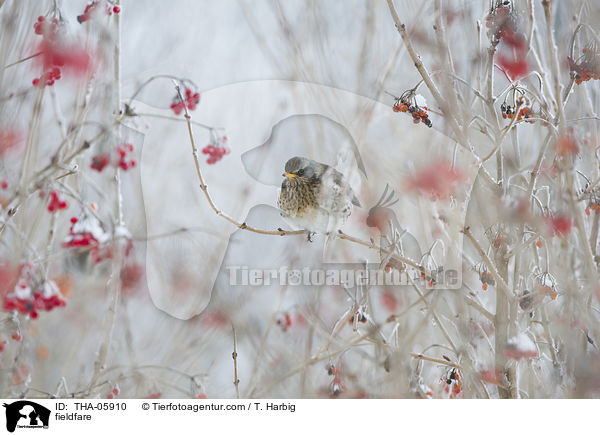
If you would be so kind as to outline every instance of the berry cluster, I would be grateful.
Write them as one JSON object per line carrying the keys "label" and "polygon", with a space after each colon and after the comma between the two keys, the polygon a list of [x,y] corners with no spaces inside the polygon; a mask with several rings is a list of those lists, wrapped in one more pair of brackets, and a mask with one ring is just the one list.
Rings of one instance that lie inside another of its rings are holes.
{"label": "berry cluster", "polygon": [[394,112],[407,112],[411,114],[413,118],[413,122],[416,124],[423,122],[426,126],[430,128],[432,127],[432,123],[428,116],[427,112],[428,108],[425,106],[421,108],[415,103],[414,105],[410,103],[409,98],[400,97],[396,99],[393,109]]}
{"label": "berry cluster", "polygon": [[59,291],[56,285],[53,281],[46,281],[40,285],[36,285],[33,283],[31,267],[25,266],[21,270],[21,275],[13,291],[5,295],[3,299],[3,309],[6,311],[16,311],[22,314],[28,315],[33,319],[38,318],[38,311],[50,311],[57,307],[65,307],[66,303]]}
{"label": "berry cluster", "polygon": [[291,326],[292,325],[292,321],[291,317],[289,313],[285,312],[286,313],[281,313],[277,316],[276,323],[282,330],[284,332],[286,332]]}
{"label": "berry cluster", "polygon": [[353,314],[349,319],[349,323],[352,324],[356,321],[362,323],[367,323],[368,319],[364,313],[363,312],[359,312],[355,315]]}
{"label": "berry cluster", "polygon": [[106,398],[108,399],[112,399],[116,396],[120,394],[120,390],[119,386],[115,384],[110,393],[107,394]]}
{"label": "berry cluster", "polygon": [[70,219],[71,225],[69,231],[69,236],[62,244],[62,246],[67,248],[84,247],[92,247],[96,246],[100,243],[93,233],[94,232],[80,228],[75,226],[79,221],[77,217],[73,217]]}
{"label": "berry cluster", "polygon": [[101,172],[110,162],[110,156],[107,154],[97,154],[92,157],[92,160],[90,165],[91,169]]}
{"label": "berry cluster", "polygon": [[53,189],[50,193],[50,200],[47,209],[50,213],[52,213],[59,210],[65,209],[68,207],[68,203],[65,201],[60,199],[57,191]]}
{"label": "berry cluster", "polygon": [[200,101],[200,93],[192,91],[192,89],[186,87],[185,92],[185,99],[186,100],[182,101],[178,94],[175,96],[172,103],[171,103],[170,107],[177,116],[182,113],[186,107],[190,110],[195,110]]}
{"label": "berry cluster", "polygon": [[57,294],[49,296],[44,296],[44,292],[37,291],[33,293],[32,297],[26,298],[20,298],[11,293],[4,297],[4,310],[9,311],[15,310],[23,314],[29,314],[31,318],[38,318],[38,311],[50,311],[57,307],[62,307],[66,306],[66,302]]}
{"label": "berry cluster", "polygon": [[50,70],[46,71],[38,78],[34,78],[32,81],[33,86],[42,88],[46,86],[52,86],[55,82],[61,78],[61,72],[60,68],[56,67],[52,67]]}
{"label": "berry cluster", "polygon": [[587,200],[587,206],[585,211],[586,215],[590,215],[593,210],[596,213],[600,213],[600,188],[598,187],[590,189],[590,184],[589,179],[578,193],[582,200],[584,199]]}
{"label": "berry cluster", "polygon": [[202,153],[209,155],[206,161],[209,164],[214,164],[221,160],[223,156],[229,154],[231,150],[225,145],[228,139],[227,136],[218,137],[215,135],[213,135],[213,140],[214,144],[208,144],[202,149]]}
{"label": "berry cluster", "polygon": [[106,0],[94,0],[87,4],[82,14],[77,16],[77,21],[81,24],[89,20],[96,11],[101,4],[104,4],[105,10],[106,15],[118,14],[121,12],[121,8],[117,5],[113,5],[110,1]]}
{"label": "berry cluster", "polygon": [[[60,22],[55,18],[48,22],[44,16],[39,16],[36,23],[34,25],[34,30],[35,34],[42,36],[44,39],[41,45],[42,51],[48,51],[44,49],[55,44],[58,36]],[[51,56],[52,60],[46,65],[45,61],[44,70],[40,77],[34,78],[32,81],[33,86],[42,88],[46,86],[51,86],[62,76],[60,67],[65,63],[58,57],[55,58]],[[47,57],[46,52],[43,57]]]}
{"label": "berry cluster", "polygon": [[[453,367],[446,375],[444,379],[446,384],[444,388],[445,392],[450,392],[450,396],[452,398],[453,398],[460,394],[462,390],[462,382],[460,374],[458,370]],[[451,393],[450,391],[450,387],[452,388]]]}
{"label": "berry cluster", "polygon": [[524,119],[529,123],[535,123],[535,119],[529,119],[539,117],[533,111],[530,107],[526,106],[519,109],[517,114],[517,106],[511,106],[504,103],[501,106],[501,111],[503,119],[511,119],[517,116],[517,121],[520,121]]}
{"label": "berry cluster", "polygon": [[56,33],[58,29],[59,22],[57,18],[54,18],[48,22],[44,16],[39,16],[34,24],[34,33],[41,36],[46,35],[52,35]]}
{"label": "berry cluster", "polygon": [[535,288],[535,290],[539,293],[542,298],[545,296],[549,296],[551,300],[556,300],[558,296],[558,293],[554,284],[550,285],[537,284]]}
{"label": "berry cluster", "polygon": [[506,47],[498,53],[498,64],[509,76],[515,79],[525,76],[529,70],[529,66],[526,60],[527,52],[527,40],[524,34],[518,30],[517,21],[517,16],[513,9],[510,1],[498,1],[492,7],[486,18],[486,27],[493,46],[495,46],[502,41],[505,43]]}
{"label": "berry cluster", "polygon": [[433,287],[435,283],[435,279],[431,276],[429,276],[423,271],[421,271],[420,274],[421,279],[426,282],[427,286],[429,287]]}
{"label": "berry cluster", "polygon": [[[495,285],[495,281],[491,272],[489,272],[485,265],[482,262],[475,267],[475,270],[478,274],[480,280],[482,284],[482,290],[486,291],[489,285]],[[496,239],[503,236],[499,235]],[[496,245],[496,241],[494,241],[494,245]]]}
{"label": "berry cluster", "polygon": [[516,20],[509,1],[498,1],[492,8],[489,13],[485,18],[488,35],[493,41],[499,42],[503,37],[510,36],[514,33],[516,26]]}
{"label": "berry cluster", "polygon": [[490,285],[495,285],[495,281],[492,274],[488,271],[483,269],[480,273],[480,280],[482,283],[482,290],[487,290],[489,284]]}
{"label": "berry cluster", "polygon": [[119,156],[119,160],[118,160],[117,164],[122,170],[126,170],[132,168],[136,166],[136,162],[134,159],[126,160],[127,155],[133,152],[134,148],[133,144],[129,143],[125,143],[117,146],[117,152]]}
{"label": "berry cluster", "polygon": [[597,213],[600,213],[600,205],[598,204],[596,204],[590,203],[586,209],[585,212],[588,217],[591,213],[591,211],[593,211]]}
{"label": "berry cluster", "polygon": [[567,58],[572,76],[576,84],[581,84],[586,81],[593,80],[600,80],[600,51],[597,50],[595,46],[589,46],[582,49],[583,54],[578,63],[569,57]]}
{"label": "berry cluster", "polygon": [[[135,159],[127,158],[134,150],[133,144],[129,143],[124,143],[116,147],[117,158],[113,162],[114,165],[125,171],[136,166],[137,163]],[[101,153],[93,156],[90,164],[90,168],[99,172],[102,172],[104,168],[111,163],[111,158],[109,154],[105,153]]]}
{"label": "berry cluster", "polygon": [[94,264],[100,263],[104,259],[113,257],[109,248],[102,249],[102,244],[107,241],[109,237],[107,236],[99,225],[96,219],[90,217],[86,217],[79,219],[73,216],[70,220],[71,224],[69,234],[61,244],[65,248],[78,248],[89,249],[91,258]]}
{"label": "berry cluster", "polygon": [[342,372],[340,368],[338,368],[331,363],[327,368],[328,375],[333,377],[333,381],[331,382],[330,389],[331,395],[335,397],[339,396],[345,389],[342,382]]}
{"label": "berry cluster", "polygon": [[[107,243],[111,237],[103,231],[97,219],[91,216],[84,215],[81,219],[73,216],[70,220],[71,224],[68,235],[61,244],[63,248],[79,248],[85,251],[89,251],[90,257],[94,264],[98,264],[104,260],[113,258],[113,248]],[[129,268],[126,266],[121,273],[121,277],[127,280],[127,284],[136,285],[143,273],[142,270],[134,270],[136,266]],[[124,252],[125,258],[129,256],[133,248],[133,243],[126,232],[121,231],[121,236],[127,237],[127,242],[124,248]]]}

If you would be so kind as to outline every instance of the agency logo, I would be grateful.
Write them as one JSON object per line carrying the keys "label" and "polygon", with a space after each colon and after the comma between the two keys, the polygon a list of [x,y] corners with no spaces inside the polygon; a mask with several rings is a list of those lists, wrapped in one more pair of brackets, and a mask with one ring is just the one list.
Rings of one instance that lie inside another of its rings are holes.
{"label": "agency logo", "polygon": [[4,403],[3,405],[6,409],[6,427],[9,432],[14,432],[16,428],[48,428],[51,411],[43,406],[31,401],[21,400],[8,404]]}

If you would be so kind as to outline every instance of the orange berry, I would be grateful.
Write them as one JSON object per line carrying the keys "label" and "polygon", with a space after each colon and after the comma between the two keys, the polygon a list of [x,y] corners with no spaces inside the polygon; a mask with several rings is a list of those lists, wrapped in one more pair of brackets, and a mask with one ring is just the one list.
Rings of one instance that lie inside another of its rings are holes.
{"label": "orange berry", "polygon": [[488,287],[488,284],[487,283],[483,283],[482,286],[482,290],[486,291]]}
{"label": "orange berry", "polygon": [[587,216],[588,215],[589,217],[590,213],[590,208],[588,208],[590,207],[586,208],[585,212]]}
{"label": "orange berry", "polygon": [[539,249],[540,248],[543,246],[543,242],[541,240],[537,240],[539,241],[536,241],[536,245]]}

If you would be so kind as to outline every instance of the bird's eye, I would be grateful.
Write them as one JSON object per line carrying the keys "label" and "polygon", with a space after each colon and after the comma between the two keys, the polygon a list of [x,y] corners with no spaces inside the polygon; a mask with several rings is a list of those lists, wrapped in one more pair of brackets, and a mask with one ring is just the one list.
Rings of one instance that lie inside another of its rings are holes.
{"label": "bird's eye", "polygon": [[304,169],[301,169],[297,171],[297,175],[300,176],[304,175]]}

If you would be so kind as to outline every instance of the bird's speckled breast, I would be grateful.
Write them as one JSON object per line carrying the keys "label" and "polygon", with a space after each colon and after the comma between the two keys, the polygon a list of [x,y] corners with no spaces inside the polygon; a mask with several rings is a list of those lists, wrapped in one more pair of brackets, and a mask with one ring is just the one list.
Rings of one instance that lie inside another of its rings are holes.
{"label": "bird's speckled breast", "polygon": [[305,182],[295,179],[285,179],[282,184],[278,200],[278,206],[284,214],[290,217],[301,217],[313,209],[318,208],[317,198],[319,194],[321,185],[317,182]]}

